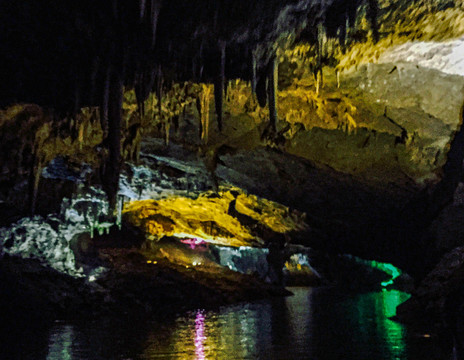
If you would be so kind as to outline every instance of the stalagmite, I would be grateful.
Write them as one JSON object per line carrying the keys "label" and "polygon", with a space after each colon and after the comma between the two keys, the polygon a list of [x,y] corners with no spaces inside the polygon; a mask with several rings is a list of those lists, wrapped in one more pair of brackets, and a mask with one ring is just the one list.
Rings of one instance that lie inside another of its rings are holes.
{"label": "stalagmite", "polygon": [[215,103],[217,119],[218,127],[219,131],[222,131],[223,119],[223,99],[224,95],[223,95],[225,83],[225,64],[226,56],[225,52],[226,48],[226,42],[221,41],[219,45],[220,49],[220,56],[219,73],[217,77],[214,85],[214,89]]}
{"label": "stalagmite", "polygon": [[268,72],[269,70],[268,93],[269,107],[270,125],[271,129],[274,133],[276,131],[277,117],[277,101],[278,79],[278,61],[274,56],[269,63]]}

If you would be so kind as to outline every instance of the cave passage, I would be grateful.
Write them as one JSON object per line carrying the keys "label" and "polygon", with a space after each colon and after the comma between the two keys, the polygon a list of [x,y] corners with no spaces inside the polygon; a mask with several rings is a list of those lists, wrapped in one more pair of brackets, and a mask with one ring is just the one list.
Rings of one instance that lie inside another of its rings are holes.
{"label": "cave passage", "polygon": [[[63,5],[51,0],[30,1],[0,0],[0,274],[1,306],[15,324],[16,316],[40,320],[103,317],[111,323],[115,317],[139,319],[128,343],[118,331],[125,326],[106,328],[105,322],[89,325],[53,324],[49,336],[41,334],[31,348],[78,358],[94,351],[105,358],[114,352],[126,357],[182,354],[188,357],[284,357],[293,351],[301,357],[363,359],[447,358],[462,345],[460,314],[462,309],[463,249],[464,70],[463,1],[313,0],[110,0],[84,0]],[[434,324],[412,333],[409,326],[391,321],[394,315],[418,325],[423,318]],[[145,319],[176,319],[163,323],[163,331]],[[102,346],[97,349],[85,339],[96,335]]]}

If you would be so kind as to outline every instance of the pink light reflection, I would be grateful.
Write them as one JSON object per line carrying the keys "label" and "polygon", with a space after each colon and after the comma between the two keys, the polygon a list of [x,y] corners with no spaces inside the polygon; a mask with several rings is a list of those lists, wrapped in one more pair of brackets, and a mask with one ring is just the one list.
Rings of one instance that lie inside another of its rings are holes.
{"label": "pink light reflection", "polygon": [[208,244],[202,239],[190,238],[188,239],[181,239],[180,241],[185,244],[189,245],[192,248],[190,249],[194,249],[198,246]]}
{"label": "pink light reflection", "polygon": [[206,340],[205,331],[205,316],[203,310],[198,310],[196,314],[195,325],[195,340],[194,338],[196,360],[206,360],[205,356],[204,341]]}

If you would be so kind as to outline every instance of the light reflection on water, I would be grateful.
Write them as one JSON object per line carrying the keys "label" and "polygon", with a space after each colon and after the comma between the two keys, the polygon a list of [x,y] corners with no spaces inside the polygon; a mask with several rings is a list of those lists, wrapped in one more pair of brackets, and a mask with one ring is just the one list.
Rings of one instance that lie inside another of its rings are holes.
{"label": "light reflection on water", "polygon": [[225,307],[217,311],[195,310],[164,324],[148,323],[116,324],[111,321],[81,325],[57,324],[51,329],[48,339],[48,359],[218,359],[305,359],[324,360],[339,359],[348,360],[445,359],[449,358],[441,354],[437,355],[432,341],[412,337],[404,326],[388,319],[395,311],[397,305],[407,299],[408,295],[398,291],[388,291],[350,295],[331,290],[303,288],[292,288],[293,296]]}
{"label": "light reflection on water", "polygon": [[195,337],[194,342],[196,350],[195,351],[196,359],[201,360],[205,360],[205,356],[204,341],[207,339],[205,335],[205,318],[204,311],[198,310],[196,314],[195,323]]}

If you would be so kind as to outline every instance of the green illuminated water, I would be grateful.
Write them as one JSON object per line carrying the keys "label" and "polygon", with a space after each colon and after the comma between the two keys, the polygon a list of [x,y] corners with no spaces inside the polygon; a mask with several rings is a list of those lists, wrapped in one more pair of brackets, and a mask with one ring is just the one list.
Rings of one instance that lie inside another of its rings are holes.
{"label": "green illuminated water", "polygon": [[399,269],[393,265],[388,263],[383,263],[375,261],[371,261],[371,266],[378,269],[383,271],[391,276],[391,277],[392,278],[387,281],[381,282],[382,287],[386,287],[389,285],[393,284],[395,279],[399,277],[402,273],[400,269]]}
{"label": "green illuminated water", "polygon": [[98,360],[103,359],[301,359],[324,360],[340,359],[345,360],[396,360],[415,359],[426,360],[449,359],[449,352],[433,338],[425,338],[410,331],[404,326],[389,319],[394,313],[397,305],[408,298],[407,294],[397,291],[385,291],[356,294],[343,293],[339,290],[329,289],[291,288],[295,295],[291,297],[272,299],[258,302],[225,307],[215,311],[196,310],[176,317],[169,321],[161,323],[140,320],[126,321],[112,318],[102,321],[79,324],[56,323],[50,328],[42,328],[38,331],[24,332],[22,337],[9,342],[8,349],[13,353],[7,358],[40,359]]}

